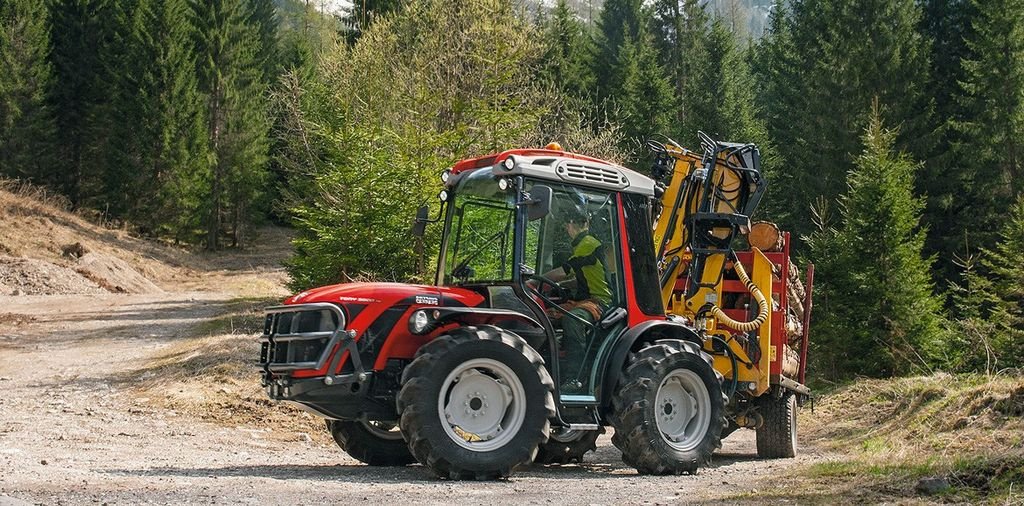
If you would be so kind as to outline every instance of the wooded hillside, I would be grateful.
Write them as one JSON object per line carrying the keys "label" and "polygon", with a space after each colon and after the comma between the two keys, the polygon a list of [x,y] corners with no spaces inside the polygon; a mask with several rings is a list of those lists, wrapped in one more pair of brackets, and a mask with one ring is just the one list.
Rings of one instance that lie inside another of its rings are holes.
{"label": "wooded hillside", "polygon": [[[1020,330],[1024,325],[1024,270],[1017,261],[1024,253],[1024,187],[1019,142],[1024,129],[1024,0],[799,0],[742,4],[685,0],[524,3],[511,0],[367,0],[340,14],[320,12],[316,2],[293,0],[0,0],[0,174],[62,193],[76,210],[148,236],[215,249],[246,246],[253,226],[268,220],[291,224],[299,232],[290,266],[294,289],[359,277],[397,280],[429,279],[438,230],[430,229],[421,250],[407,236],[409,219],[420,204],[436,205],[439,172],[461,158],[557,140],[571,150],[608,158],[647,173],[643,139],[662,134],[694,147],[698,129],[718,138],[759,144],[770,186],[760,214],[793,232],[801,260],[818,263],[812,372],[825,379],[947,370],[995,371],[1024,364]],[[757,39],[755,13],[767,12],[765,34]]]}

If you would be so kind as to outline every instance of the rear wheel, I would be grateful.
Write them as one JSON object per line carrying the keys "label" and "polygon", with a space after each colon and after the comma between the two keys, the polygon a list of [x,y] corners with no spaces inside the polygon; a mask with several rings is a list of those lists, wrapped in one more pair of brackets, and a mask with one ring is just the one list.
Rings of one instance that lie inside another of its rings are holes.
{"label": "rear wheel", "polygon": [[541,444],[534,462],[540,464],[567,464],[575,462],[581,463],[585,454],[596,449],[596,442],[599,436],[605,432],[602,426],[599,430],[591,430],[583,431],[567,429],[552,431],[547,442]]}
{"label": "rear wheel", "polygon": [[403,466],[416,462],[396,425],[392,423],[362,420],[358,421],[344,420],[327,420],[327,426],[337,444],[352,457],[371,466]]}
{"label": "rear wheel", "polygon": [[637,469],[640,474],[668,474],[695,473],[700,466],[709,462],[713,452],[721,446],[721,434],[726,422],[724,413],[725,397],[721,387],[721,376],[711,367],[711,358],[692,343],[673,340],[662,340],[639,351],[625,371],[613,401],[615,434],[612,439],[613,444],[621,450],[623,461]]}
{"label": "rear wheel", "polygon": [[554,416],[553,383],[544,366],[541,357],[519,337],[495,327],[482,326],[455,329],[423,346],[403,374],[398,403],[401,429],[415,458],[441,477],[455,479],[494,479],[508,476],[517,468],[533,461],[540,443],[548,439],[549,418]]}
{"label": "rear wheel", "polygon": [[756,431],[756,442],[758,456],[762,458],[788,458],[795,457],[797,452],[797,403],[796,396],[791,392],[787,391],[779,398],[767,397],[762,400],[760,407],[760,412],[763,418],[763,423]]}

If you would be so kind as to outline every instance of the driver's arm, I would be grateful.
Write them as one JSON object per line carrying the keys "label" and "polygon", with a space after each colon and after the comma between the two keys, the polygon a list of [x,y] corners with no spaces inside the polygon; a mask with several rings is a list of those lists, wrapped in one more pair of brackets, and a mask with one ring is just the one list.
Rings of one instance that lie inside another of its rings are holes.
{"label": "driver's arm", "polygon": [[558,267],[545,273],[544,277],[556,282],[559,282],[567,278],[567,274],[564,267]]}

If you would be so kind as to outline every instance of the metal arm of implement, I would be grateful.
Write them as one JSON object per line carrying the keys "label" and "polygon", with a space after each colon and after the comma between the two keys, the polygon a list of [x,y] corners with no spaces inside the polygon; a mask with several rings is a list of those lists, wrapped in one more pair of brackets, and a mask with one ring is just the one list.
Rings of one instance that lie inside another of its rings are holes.
{"label": "metal arm of implement", "polygon": [[669,141],[665,144],[654,142],[648,144],[657,154],[652,174],[662,187],[661,206],[655,222],[654,241],[660,264],[662,298],[666,308],[671,313],[694,318],[708,312],[724,325],[738,331],[753,331],[763,323],[768,311],[768,305],[764,295],[749,279],[739,262],[733,264],[740,281],[747,285],[759,308],[759,316],[749,322],[739,322],[726,316],[716,305],[715,288],[721,282],[726,264],[725,260],[733,255],[731,244],[737,234],[749,230],[750,216],[758,206],[767,182],[761,177],[759,150],[752,144],[719,143],[700,131],[702,152],[699,156]]}

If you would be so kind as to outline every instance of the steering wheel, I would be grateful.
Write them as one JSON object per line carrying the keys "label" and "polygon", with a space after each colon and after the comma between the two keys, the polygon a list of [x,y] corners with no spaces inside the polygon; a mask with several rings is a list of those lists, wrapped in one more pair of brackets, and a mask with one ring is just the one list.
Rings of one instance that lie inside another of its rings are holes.
{"label": "steering wheel", "polygon": [[550,294],[556,299],[563,301],[567,299],[569,295],[568,291],[558,283],[545,276],[538,274],[532,274],[528,279],[536,281],[540,284],[536,289],[539,293],[543,293],[542,289],[545,284],[551,287]]}

